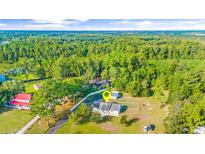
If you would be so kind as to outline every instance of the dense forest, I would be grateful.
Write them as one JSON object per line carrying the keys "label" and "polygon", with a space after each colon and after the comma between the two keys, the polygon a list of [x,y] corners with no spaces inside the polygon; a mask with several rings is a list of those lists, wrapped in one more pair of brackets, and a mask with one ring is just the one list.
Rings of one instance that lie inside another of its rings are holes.
{"label": "dense forest", "polygon": [[[205,58],[205,46],[193,36],[186,34],[189,32],[95,32],[44,32],[14,31],[12,32],[6,31],[0,33],[0,74],[5,74],[10,79],[14,79],[25,80],[32,79],[51,78],[61,80],[74,77],[81,77],[86,82],[97,77],[101,77],[107,80],[111,80],[113,87],[123,92],[127,92],[133,96],[145,96],[147,97],[155,95],[163,96],[165,91],[169,93],[168,97],[164,104],[170,104],[170,109],[169,114],[164,123],[167,133],[193,133],[194,127],[205,125],[205,71],[204,73],[205,66],[204,62]],[[9,92],[12,96],[11,90],[8,85],[2,84],[0,88],[1,100],[9,99],[2,96]],[[16,85],[20,83],[12,83],[13,89],[17,86],[19,91],[22,87]],[[26,78],[18,78],[24,73]],[[51,82],[46,85],[52,85]],[[62,85],[56,81],[58,85]],[[65,86],[64,88],[70,89]]]}

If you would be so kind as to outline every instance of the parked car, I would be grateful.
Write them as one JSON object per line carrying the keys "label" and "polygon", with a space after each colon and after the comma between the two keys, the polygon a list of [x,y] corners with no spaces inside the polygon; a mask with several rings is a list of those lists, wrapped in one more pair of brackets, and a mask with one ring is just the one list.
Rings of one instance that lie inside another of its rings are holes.
{"label": "parked car", "polygon": [[155,129],[155,125],[153,124],[151,124],[148,126],[149,130],[153,130],[152,131]]}
{"label": "parked car", "polygon": [[145,126],[144,128],[144,132],[145,132],[149,131],[149,127]]}

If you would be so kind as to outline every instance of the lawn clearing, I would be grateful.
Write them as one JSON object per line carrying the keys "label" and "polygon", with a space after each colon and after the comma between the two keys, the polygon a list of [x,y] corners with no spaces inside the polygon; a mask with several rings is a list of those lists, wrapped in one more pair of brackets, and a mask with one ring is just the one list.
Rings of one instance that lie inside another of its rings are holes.
{"label": "lawn clearing", "polygon": [[[158,101],[153,97],[132,97],[126,93],[122,98],[118,100],[118,102],[123,104],[128,107],[127,108],[124,113],[121,113],[119,117],[114,117],[110,120],[112,121],[106,121],[108,122],[98,124],[93,122],[89,122],[84,124],[76,124],[75,122],[69,121],[56,132],[59,134],[110,134],[108,133],[115,134],[138,134],[147,133],[143,131],[144,126],[151,124],[154,124],[157,128],[153,131],[148,133],[164,133],[163,120],[166,116],[168,112],[168,106],[161,108],[161,103]],[[127,119],[131,122],[129,126],[125,126],[125,125],[120,123],[120,118],[121,120],[122,115],[127,115]]]}
{"label": "lawn clearing", "polygon": [[107,131],[99,126],[98,125],[98,124],[91,122],[85,124],[77,125],[73,122],[72,121],[68,121],[68,122],[56,132],[59,134],[107,134],[110,132],[108,131]]}
{"label": "lawn clearing", "polygon": [[31,94],[36,92],[37,91],[34,87],[34,85],[40,85],[44,83],[42,82],[44,82],[48,79],[41,79],[43,80],[39,80],[25,83],[25,93],[31,93]]}
{"label": "lawn clearing", "polygon": [[49,128],[48,123],[44,118],[40,118],[39,120],[26,131],[26,134],[42,134],[46,133],[46,132]]}
{"label": "lawn clearing", "polygon": [[8,134],[15,133],[19,130],[33,118],[29,111],[18,110],[14,109],[10,109],[0,108],[0,133],[3,134]]}

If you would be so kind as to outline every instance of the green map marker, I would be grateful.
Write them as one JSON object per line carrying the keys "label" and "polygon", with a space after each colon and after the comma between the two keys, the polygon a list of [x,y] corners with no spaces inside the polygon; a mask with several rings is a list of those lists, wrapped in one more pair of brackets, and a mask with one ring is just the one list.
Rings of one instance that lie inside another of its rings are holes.
{"label": "green map marker", "polygon": [[107,90],[105,91],[104,91],[102,95],[104,100],[106,101],[104,102],[108,102],[108,101],[111,97],[111,92]]}

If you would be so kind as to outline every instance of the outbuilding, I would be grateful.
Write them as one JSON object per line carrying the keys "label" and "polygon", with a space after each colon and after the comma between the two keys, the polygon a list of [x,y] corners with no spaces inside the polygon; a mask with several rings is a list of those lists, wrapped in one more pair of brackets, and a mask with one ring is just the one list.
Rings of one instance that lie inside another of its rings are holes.
{"label": "outbuilding", "polygon": [[9,103],[9,107],[15,108],[19,109],[30,110],[30,107],[32,95],[30,94],[19,93],[21,94],[17,94]]}
{"label": "outbuilding", "polygon": [[111,99],[117,99],[121,96],[120,95],[119,91],[112,91],[111,94]]}

